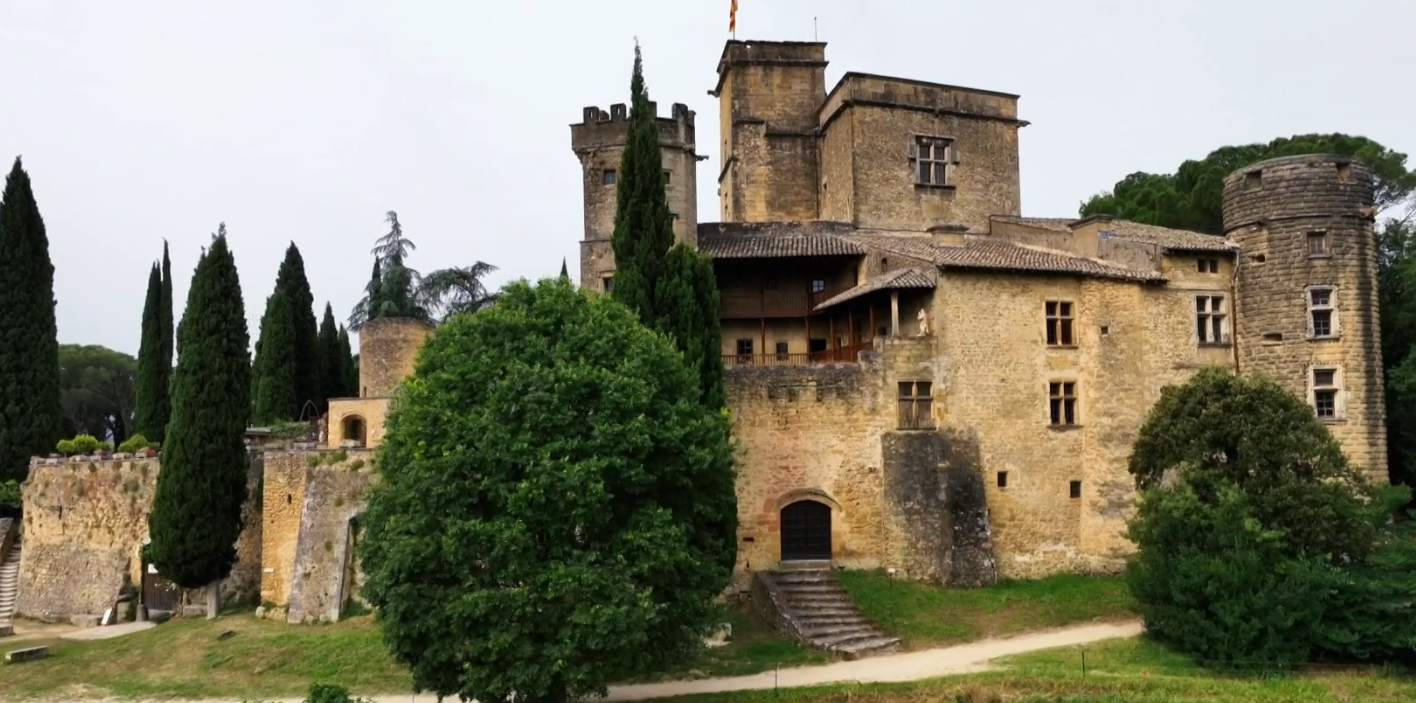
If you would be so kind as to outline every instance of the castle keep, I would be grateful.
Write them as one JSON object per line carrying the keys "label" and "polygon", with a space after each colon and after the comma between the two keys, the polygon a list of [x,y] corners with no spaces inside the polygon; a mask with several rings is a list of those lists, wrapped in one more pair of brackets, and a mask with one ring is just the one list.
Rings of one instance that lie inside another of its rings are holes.
{"label": "castle keep", "polygon": [[[744,446],[738,476],[740,589],[749,574],[793,561],[828,559],[841,566],[898,568],[913,577],[963,585],[1066,571],[1113,571],[1131,548],[1123,533],[1136,496],[1126,465],[1139,426],[1163,388],[1211,365],[1269,374],[1308,403],[1374,479],[1386,480],[1383,396],[1377,320],[1371,172],[1350,158],[1316,155],[1262,162],[1233,175],[1224,184],[1225,237],[1098,217],[1023,218],[1019,184],[1018,95],[849,71],[828,91],[824,43],[729,41],[719,61],[713,94],[719,101],[718,222],[696,222],[693,166],[700,158],[692,111],[682,104],[658,120],[676,236],[714,258],[721,298],[722,349],[737,437]],[[628,128],[627,108],[585,108],[571,140],[583,169],[585,218],[580,284],[603,292],[613,286],[612,226],[616,200],[615,176]]]}

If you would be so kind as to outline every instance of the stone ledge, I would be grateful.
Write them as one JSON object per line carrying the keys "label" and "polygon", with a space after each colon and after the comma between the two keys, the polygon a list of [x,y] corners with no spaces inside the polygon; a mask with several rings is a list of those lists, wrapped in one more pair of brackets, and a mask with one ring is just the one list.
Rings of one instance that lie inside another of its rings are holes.
{"label": "stone ledge", "polygon": [[42,659],[48,657],[48,647],[44,646],[37,646],[8,652],[5,657],[6,661],[12,663],[18,663]]}

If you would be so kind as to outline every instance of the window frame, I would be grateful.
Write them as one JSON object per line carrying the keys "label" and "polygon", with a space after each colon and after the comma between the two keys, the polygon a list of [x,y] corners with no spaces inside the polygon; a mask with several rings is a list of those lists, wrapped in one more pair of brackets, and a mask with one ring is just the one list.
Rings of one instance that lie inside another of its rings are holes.
{"label": "window frame", "polygon": [[738,338],[735,340],[736,346],[736,357],[741,361],[750,361],[754,354],[754,340],[751,338]]}
{"label": "window frame", "polygon": [[[954,188],[954,168],[957,163],[955,140],[951,137],[917,134],[912,137],[911,160],[912,179],[916,186],[931,188]],[[929,179],[922,178],[922,171],[927,163]],[[942,181],[936,180],[941,172],[943,174]]]}
{"label": "window frame", "polygon": [[1056,348],[1076,348],[1076,321],[1074,300],[1045,300],[1044,310],[1046,323],[1045,332],[1045,340],[1046,346]]}
{"label": "window frame", "polygon": [[[1196,321],[1197,345],[1202,346],[1231,346],[1230,315],[1227,304],[1228,296],[1221,292],[1210,292],[1194,295],[1196,303],[1194,311]],[[1219,311],[1215,309],[1215,300],[1219,301]],[[1207,338],[1207,333],[1216,338]],[[1208,309],[1201,309],[1203,304]],[[1214,329],[1217,322],[1218,330]]]}
{"label": "window frame", "polygon": [[609,275],[602,275],[600,280],[601,284],[602,292],[608,294],[613,292],[614,278],[614,274]]}
{"label": "window frame", "polygon": [[1077,384],[1075,380],[1059,379],[1048,382],[1048,409],[1049,427],[1056,429],[1068,429],[1080,426]]}
{"label": "window frame", "polygon": [[935,428],[932,412],[932,390],[933,382],[929,380],[897,381],[897,430],[930,430]]}
{"label": "window frame", "polygon": [[609,168],[602,170],[602,186],[608,187],[611,186],[617,186],[617,169]]}
{"label": "window frame", "polygon": [[774,352],[778,361],[786,361],[789,357],[789,343],[784,340],[777,340],[774,345]]}
{"label": "window frame", "polygon": [[[1340,338],[1339,315],[1337,302],[1338,288],[1334,285],[1314,285],[1304,288],[1305,303],[1307,310],[1308,338],[1313,341],[1332,340]],[[1327,334],[1318,334],[1318,313],[1325,313],[1327,322]],[[1313,296],[1317,293],[1327,293],[1325,303],[1320,305],[1316,304]]]}
{"label": "window frame", "polygon": [[[1319,420],[1325,422],[1340,422],[1345,420],[1345,400],[1343,396],[1344,386],[1342,368],[1336,365],[1311,366],[1308,373],[1308,396],[1309,405]],[[1331,408],[1330,414],[1323,414],[1321,400],[1327,395],[1327,401]],[[1319,374],[1331,374],[1327,383],[1319,383]]]}
{"label": "window frame", "polygon": [[1211,257],[1203,257],[1197,259],[1198,272],[1208,274],[1219,274],[1219,259]]}
{"label": "window frame", "polygon": [[[1327,230],[1313,230],[1308,232],[1306,240],[1307,245],[1308,259],[1332,258],[1332,253]],[[1313,246],[1314,242],[1321,242],[1321,251],[1315,252]]]}

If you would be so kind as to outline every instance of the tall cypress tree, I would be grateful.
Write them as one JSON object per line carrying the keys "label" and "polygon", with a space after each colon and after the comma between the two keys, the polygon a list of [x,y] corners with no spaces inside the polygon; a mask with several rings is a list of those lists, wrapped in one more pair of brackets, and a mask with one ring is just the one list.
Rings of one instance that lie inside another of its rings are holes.
{"label": "tall cypress tree", "polygon": [[638,313],[643,323],[653,326],[657,314],[654,308],[656,287],[661,278],[665,257],[673,242],[672,219],[668,208],[656,116],[650,103],[643,75],[641,53],[636,45],[631,90],[631,113],[626,145],[619,170],[617,185],[617,209],[612,239],[616,267],[612,296]]}
{"label": "tall cypress tree", "polygon": [[340,357],[343,364],[345,397],[360,397],[358,357],[352,354],[348,330],[341,324],[338,336],[340,348]]}
{"label": "tall cypress tree", "polygon": [[291,419],[298,419],[306,402],[319,402],[319,381],[316,320],[313,311],[313,296],[305,271],[302,256],[293,241],[287,249],[286,254],[277,275],[276,288],[285,292],[295,334],[293,342],[295,359],[294,393],[297,405],[297,414]]}
{"label": "tall cypress tree", "polygon": [[51,452],[65,425],[60,402],[60,378],[53,278],[54,269],[49,256],[46,230],[33,193],[30,179],[17,156],[0,198],[0,295],[0,481],[11,479],[22,481],[27,477],[30,456]]}
{"label": "tall cypress tree", "polygon": [[569,277],[566,258],[563,258],[562,267],[560,273],[560,277],[562,280],[569,281]]}
{"label": "tall cypress tree", "polygon": [[319,358],[320,376],[319,398],[321,415],[328,411],[328,399],[346,397],[347,362],[344,357],[339,338],[339,331],[334,318],[331,306],[328,302],[319,328],[317,346]]}
{"label": "tall cypress tree", "polygon": [[668,252],[659,286],[656,290],[659,329],[672,338],[698,379],[703,403],[714,409],[726,406],[721,349],[721,334],[719,297],[712,260],[684,244],[677,244]]}
{"label": "tall cypress tree", "polygon": [[261,323],[260,350],[256,361],[254,394],[254,423],[267,426],[278,422],[296,420],[301,405],[297,396],[297,333],[290,298],[286,291],[278,287],[269,298]]}
{"label": "tall cypress tree", "polygon": [[175,331],[174,327],[174,307],[172,274],[167,241],[164,240],[162,267],[162,296],[158,309],[162,361],[158,370],[161,375],[160,394],[155,396],[154,433],[145,437],[155,442],[164,442],[166,429],[171,417],[171,392],[170,388],[173,371]]}
{"label": "tall cypress tree", "polygon": [[168,395],[168,376],[164,369],[165,361],[162,339],[162,323],[160,311],[164,297],[164,284],[160,267],[155,262],[150,271],[146,298],[142,316],[136,396],[135,431],[152,441],[161,441],[161,435],[165,428],[167,418],[162,416],[158,399],[166,399]]}
{"label": "tall cypress tree", "polygon": [[214,617],[219,609],[219,581],[229,574],[236,557],[235,544],[241,529],[241,508],[246,498],[247,460],[244,438],[249,400],[249,337],[237,268],[227,243],[224,222],[195,269],[183,317],[177,329],[176,348],[178,359],[172,382],[173,415],[169,425],[150,521],[153,561],[163,575],[184,588],[208,587],[208,617]]}

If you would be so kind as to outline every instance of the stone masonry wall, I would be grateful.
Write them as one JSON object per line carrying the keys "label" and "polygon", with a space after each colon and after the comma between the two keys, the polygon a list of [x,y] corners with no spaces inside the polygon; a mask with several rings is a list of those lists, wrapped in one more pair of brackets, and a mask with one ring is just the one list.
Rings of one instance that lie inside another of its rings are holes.
{"label": "stone masonry wall", "polygon": [[393,395],[399,384],[413,372],[418,354],[424,342],[432,333],[432,327],[418,321],[404,318],[383,318],[370,321],[359,329],[360,363],[360,397],[383,397]]}
{"label": "stone masonry wall", "polygon": [[[1240,370],[1267,374],[1312,405],[1313,369],[1335,369],[1338,387],[1336,417],[1323,419],[1355,465],[1365,468],[1374,481],[1387,482],[1384,389],[1376,276],[1376,242],[1372,227],[1373,175],[1366,165],[1344,157],[1313,155],[1263,161],[1233,174],[1225,181],[1223,202],[1226,233],[1245,250],[1238,278],[1238,337]],[[1308,308],[1313,287],[1331,287],[1334,305],[1332,337],[1315,337]],[[1327,254],[1312,255],[1307,237],[1317,232],[1326,233]]]}
{"label": "stone masonry wall", "polygon": [[[94,460],[84,459],[51,464],[37,458],[22,489],[24,505],[24,547],[22,551],[16,613],[48,621],[64,620],[73,615],[103,613],[126,583],[140,584],[141,574],[140,548],[145,543],[160,464],[156,458]],[[259,559],[259,521],[250,518],[259,512],[259,490],[255,490],[242,511],[247,527],[237,542],[238,563],[222,586],[223,600],[242,599],[254,593]],[[259,487],[259,461],[253,463],[250,486]]]}

